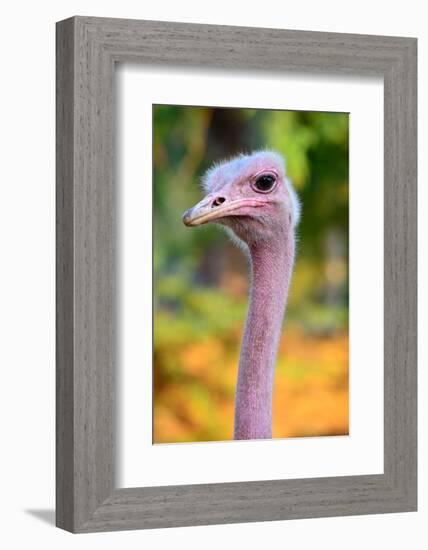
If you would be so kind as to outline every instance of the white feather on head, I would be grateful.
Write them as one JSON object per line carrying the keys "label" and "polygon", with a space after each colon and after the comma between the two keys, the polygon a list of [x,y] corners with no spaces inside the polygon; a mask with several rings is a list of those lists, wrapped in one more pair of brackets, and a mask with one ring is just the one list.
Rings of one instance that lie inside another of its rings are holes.
{"label": "white feather on head", "polygon": [[230,179],[235,177],[244,170],[247,165],[260,163],[261,165],[269,161],[274,164],[281,178],[284,182],[291,198],[293,215],[293,224],[295,228],[300,221],[301,207],[297,194],[290,180],[286,175],[286,163],[284,158],[280,153],[270,150],[259,150],[249,154],[241,153],[234,157],[216,162],[205,172],[201,182],[204,191],[208,193],[213,193],[221,187],[220,183],[226,179]]}

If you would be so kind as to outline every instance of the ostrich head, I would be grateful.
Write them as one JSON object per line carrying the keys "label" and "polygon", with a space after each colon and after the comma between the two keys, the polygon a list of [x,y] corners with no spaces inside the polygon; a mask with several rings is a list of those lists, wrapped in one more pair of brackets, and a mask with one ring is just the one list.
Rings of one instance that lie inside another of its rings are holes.
{"label": "ostrich head", "polygon": [[299,204],[295,192],[286,176],[284,160],[278,153],[267,151],[260,151],[249,155],[239,155],[231,160],[216,164],[205,174],[202,184],[206,194],[202,200],[183,214],[183,223],[188,226],[196,226],[211,222],[215,222],[226,227],[242,242],[251,247],[263,241],[274,239],[288,231],[292,231],[298,222],[299,214]]}

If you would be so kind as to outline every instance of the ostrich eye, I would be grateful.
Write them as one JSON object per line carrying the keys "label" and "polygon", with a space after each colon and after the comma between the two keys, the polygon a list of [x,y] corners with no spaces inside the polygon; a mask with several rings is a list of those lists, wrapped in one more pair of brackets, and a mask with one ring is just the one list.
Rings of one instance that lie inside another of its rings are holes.
{"label": "ostrich eye", "polygon": [[255,190],[261,192],[266,193],[272,190],[276,182],[276,180],[274,176],[270,174],[266,174],[259,177],[258,177],[254,184],[254,186]]}

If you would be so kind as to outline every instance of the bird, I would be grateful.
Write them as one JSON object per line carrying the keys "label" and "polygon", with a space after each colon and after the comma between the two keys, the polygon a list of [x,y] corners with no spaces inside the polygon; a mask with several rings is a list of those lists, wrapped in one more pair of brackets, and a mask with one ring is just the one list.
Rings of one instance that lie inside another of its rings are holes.
{"label": "bird", "polygon": [[248,257],[250,278],[249,301],[241,347],[235,396],[233,440],[272,439],[272,400],[275,366],[282,326],[295,259],[296,231],[299,222],[301,206],[296,192],[286,173],[285,158],[277,151],[261,150],[217,162],[210,167],[202,178],[202,186],[205,192],[203,199],[184,213],[182,219],[186,226],[193,227],[208,223],[215,223],[221,225]]}

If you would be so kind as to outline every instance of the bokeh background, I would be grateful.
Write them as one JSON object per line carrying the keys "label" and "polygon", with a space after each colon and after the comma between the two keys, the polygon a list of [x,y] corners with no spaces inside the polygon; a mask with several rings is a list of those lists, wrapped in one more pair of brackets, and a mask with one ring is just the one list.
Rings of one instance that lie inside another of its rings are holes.
{"label": "bokeh background", "polygon": [[195,228],[186,228],[181,221],[182,213],[203,197],[199,179],[212,162],[243,152],[264,148],[274,149],[286,157],[287,172],[299,195],[302,205],[302,216],[298,231],[297,255],[276,368],[273,409],[273,437],[277,438],[347,434],[349,426],[348,341],[348,150],[349,122],[347,113],[334,113],[153,105],[154,183],[154,388],[153,443],[162,443],[231,440],[233,431],[234,397],[241,337],[247,308],[247,263],[240,250],[230,242],[225,233],[213,224]]}

